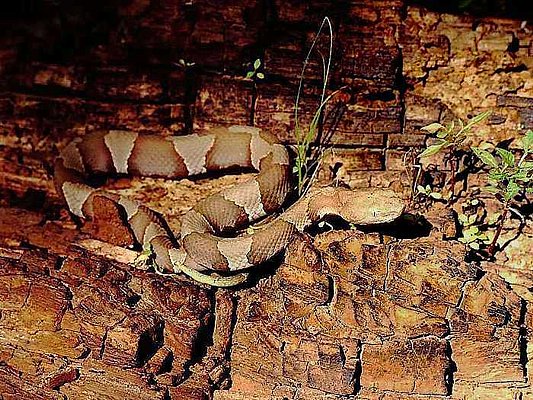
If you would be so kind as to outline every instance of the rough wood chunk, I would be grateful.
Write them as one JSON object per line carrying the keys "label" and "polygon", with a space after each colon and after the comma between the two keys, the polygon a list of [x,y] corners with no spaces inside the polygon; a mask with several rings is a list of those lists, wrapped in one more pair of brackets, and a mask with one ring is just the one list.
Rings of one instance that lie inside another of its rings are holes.
{"label": "rough wood chunk", "polygon": [[[382,245],[377,236],[345,233],[332,233],[318,237],[314,242],[317,249],[307,241],[298,240],[292,243],[284,263],[273,278],[248,291],[239,304],[233,344],[233,385],[229,391],[216,392],[216,399],[242,399],[255,395],[261,398],[273,390],[272,380],[288,394],[297,390],[293,385],[298,381],[299,392],[322,396],[330,395],[332,399],[351,394],[387,393],[392,398],[416,398],[420,396],[441,396],[453,393],[454,382],[464,379],[459,371],[469,363],[462,355],[462,339],[480,328],[489,332],[493,329],[486,321],[475,318],[476,313],[494,314],[490,297],[495,295],[461,259],[461,246],[435,244],[437,239],[416,239]],[[520,351],[515,345],[517,337],[504,336],[499,339],[510,347],[505,349],[511,370],[521,373],[519,365]],[[486,359],[487,368],[491,368],[499,381],[504,382],[511,376],[496,372],[507,369],[505,360]],[[504,309],[511,313],[521,310],[520,300],[516,296]],[[468,329],[456,332],[454,320],[460,320]],[[510,319],[508,323],[518,332],[521,322]],[[478,286],[476,293],[468,294],[469,284]],[[491,275],[496,285],[503,285],[501,278]],[[495,316],[494,324],[504,324],[503,320]],[[495,368],[495,362],[502,362],[501,366]],[[466,304],[476,305],[476,311]]]}
{"label": "rough wood chunk", "polygon": [[447,374],[453,364],[447,353],[447,341],[436,337],[419,337],[421,338],[410,339],[404,342],[392,340],[382,345],[368,345],[363,348],[363,355],[361,385],[366,388],[384,390],[412,394],[416,393],[421,394],[427,393],[444,395],[448,393],[448,388],[446,382]]}
{"label": "rough wood chunk", "polygon": [[[133,243],[116,210],[103,204],[95,224],[80,231],[59,204],[49,177],[57,154],[71,139],[96,129],[130,129],[140,133],[179,134],[214,125],[251,124],[271,131],[286,143],[294,143],[294,106],[302,64],[323,15],[329,15],[334,25],[334,52],[329,90],[344,89],[333,101],[343,113],[333,137],[334,151],[327,156],[319,177],[345,182],[354,187],[389,187],[402,191],[412,179],[403,169],[403,155],[425,144],[421,126],[493,110],[482,130],[484,139],[496,142],[516,137],[517,128],[533,128],[531,71],[533,48],[532,31],[520,21],[442,14],[405,4],[403,0],[230,2],[170,0],[130,0],[113,7],[62,2],[62,8],[41,4],[45,14],[32,16],[31,25],[23,13],[0,35],[0,397],[8,399],[193,399],[204,400],[323,399],[406,400],[530,398],[533,360],[530,255],[531,229],[506,247],[506,257],[482,266],[465,262],[463,247],[450,239],[457,236],[454,216],[436,206],[425,223],[403,225],[394,240],[374,233],[332,232],[312,238],[296,237],[284,256],[264,265],[251,285],[231,291],[201,289],[183,277],[167,278],[133,267],[134,252],[94,240],[94,236],[122,245]],[[135,180],[129,194],[171,216],[180,215],[194,202],[219,188],[206,180],[174,182]],[[317,108],[322,86],[321,59],[313,56],[305,73],[304,93],[300,105],[301,126],[308,124]],[[255,82],[243,78],[251,62],[260,57],[265,79]],[[240,182],[244,177],[227,177],[219,186]],[[326,55],[327,39],[318,46]],[[61,21],[61,35],[54,22]]]}
{"label": "rough wood chunk", "polygon": [[401,27],[399,41],[402,47],[404,79],[412,86],[405,99],[406,113],[406,128],[410,130],[434,121],[446,122],[457,117],[464,119],[488,110],[492,111],[497,117],[488,120],[480,131],[483,139],[496,143],[516,136],[518,122],[527,129],[532,127],[533,119],[529,118],[533,93],[530,82],[533,63],[530,50],[531,32],[525,32],[519,21],[486,18],[474,25],[474,18],[469,16],[441,14],[413,7],[408,10],[407,19]]}
{"label": "rough wood chunk", "polygon": [[[194,373],[190,371],[190,363],[199,347],[207,346],[203,341],[211,316],[211,299],[206,291],[188,282],[157,277],[145,271],[135,271],[130,267],[88,256],[86,249],[70,247],[62,257],[36,250],[10,253],[4,252],[0,264],[0,292],[4,294],[0,302],[2,317],[0,324],[1,347],[0,360],[5,367],[4,374],[14,369],[24,376],[17,389],[12,389],[13,381],[6,378],[2,393],[24,393],[24,384],[35,388],[36,394],[52,388],[65,395],[90,398],[112,395],[116,398],[166,398],[167,385],[178,386],[186,377],[206,374],[200,369]],[[19,233],[28,244],[32,241],[30,234],[45,229],[38,220],[28,220],[25,226],[18,226]],[[213,358],[223,360],[227,344],[225,340],[210,353]],[[64,241],[68,237],[68,229],[58,232]],[[210,381],[197,379],[202,383],[204,389],[208,387]],[[213,375],[213,382],[225,377]],[[36,361],[42,367],[36,368]]]}

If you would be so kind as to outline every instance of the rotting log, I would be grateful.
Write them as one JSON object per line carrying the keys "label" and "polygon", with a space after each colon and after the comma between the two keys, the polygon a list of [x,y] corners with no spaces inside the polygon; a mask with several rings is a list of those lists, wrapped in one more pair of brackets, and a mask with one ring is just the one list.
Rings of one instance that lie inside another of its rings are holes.
{"label": "rotting log", "polygon": [[[290,143],[297,78],[313,34],[326,10],[337,24],[332,89],[348,86],[350,97],[334,138],[343,147],[330,154],[320,175],[325,181],[334,177],[352,186],[385,186],[405,190],[405,154],[424,145],[419,126],[494,108],[486,133],[491,140],[508,139],[518,125],[533,128],[531,71],[533,35],[517,21],[438,14],[397,1],[323,2],[235,2],[222,9],[217,2],[136,1],[122,2],[101,43],[93,43],[81,34],[79,47],[68,56],[57,54],[78,26],[75,17],[60,36],[42,20],[39,40],[0,34],[0,187],[0,394],[7,399],[91,398],[232,399],[443,399],[527,398],[532,395],[530,386],[532,278],[530,254],[531,228],[507,247],[505,257],[481,268],[464,262],[464,248],[450,240],[456,233],[451,215],[426,215],[432,225],[431,236],[412,240],[349,232],[295,238],[283,259],[266,266],[253,285],[232,292],[197,287],[185,278],[165,278],[134,266],[135,252],[112,245],[131,245],[131,238],[116,217],[116,211],[103,204],[100,219],[78,229],[55,197],[50,175],[52,162],[66,142],[95,128],[126,128],[141,132],[182,133],[215,124],[251,123],[278,132],[280,139]],[[246,177],[230,175],[215,182],[185,180],[177,184],[152,179],[112,184],[170,217],[182,215],[193,201]],[[243,65],[262,55],[267,79],[256,87],[244,78]],[[308,76],[313,96],[303,99],[302,114],[307,119],[314,109],[320,75],[315,62]],[[198,64],[192,68],[174,67],[179,58]],[[98,22],[107,9],[82,16]],[[180,223],[173,218],[170,224],[175,231]]]}
{"label": "rotting log", "polygon": [[[513,394],[532,395],[528,380],[528,333],[531,328],[529,302],[519,297],[501,277],[464,261],[464,246],[441,239],[454,233],[447,214],[428,220],[434,227],[428,237],[409,239],[346,231],[323,233],[314,239],[304,236],[294,238],[280,267],[263,270],[254,284],[236,291],[203,289],[182,278],[167,278],[133,267],[136,253],[91,238],[74,227],[43,219],[43,214],[12,208],[2,208],[0,217],[2,317],[0,321],[2,348],[0,391],[8,398],[32,398],[34,393],[46,398],[169,398],[262,399],[275,398],[343,399],[412,398],[481,398],[485,396],[507,397]],[[42,246],[53,238],[55,245]]]}

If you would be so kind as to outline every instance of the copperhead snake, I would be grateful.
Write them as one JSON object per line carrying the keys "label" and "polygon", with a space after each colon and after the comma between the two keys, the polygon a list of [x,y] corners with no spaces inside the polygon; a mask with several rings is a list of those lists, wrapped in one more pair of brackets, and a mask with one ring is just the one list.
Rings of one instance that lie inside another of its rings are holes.
{"label": "copperhead snake", "polygon": [[[125,220],[138,242],[153,251],[156,273],[185,273],[197,281],[217,286],[230,286],[243,282],[247,275],[245,271],[268,260],[286,247],[293,235],[329,214],[337,215],[349,222],[359,225],[377,224],[391,222],[403,213],[404,204],[393,192],[385,190],[354,190],[330,187],[305,195],[272,220],[253,230],[235,237],[227,237],[226,232],[240,229],[267,215],[279,211],[291,190],[289,156],[287,149],[273,136],[254,127],[234,126],[227,128],[215,128],[198,134],[166,137],[118,130],[96,131],[75,139],[65,147],[56,161],[54,179],[57,190],[66,202],[71,213],[79,217],[90,219],[94,215],[93,200],[99,195],[114,201],[124,213]],[[253,179],[220,192],[199,202],[183,217],[178,242],[158,214],[142,204],[119,195],[89,186],[86,181],[94,175],[124,174],[172,178],[181,178],[235,167],[253,168],[259,172]]]}

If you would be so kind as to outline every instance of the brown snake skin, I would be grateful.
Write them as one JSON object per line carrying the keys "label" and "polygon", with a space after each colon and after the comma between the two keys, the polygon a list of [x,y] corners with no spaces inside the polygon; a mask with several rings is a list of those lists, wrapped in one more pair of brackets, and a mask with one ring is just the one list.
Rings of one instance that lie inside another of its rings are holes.
{"label": "brown snake skin", "polygon": [[[254,127],[233,126],[228,128],[216,128],[194,135],[165,137],[153,135],[140,135],[134,132],[114,130],[94,132],[72,141],[62,151],[55,165],[55,182],[57,190],[65,200],[71,213],[84,218],[93,217],[93,201],[96,196],[104,196],[123,208],[129,225],[137,241],[154,252],[156,271],[160,273],[185,273],[198,281],[218,286],[229,286],[240,283],[247,277],[242,271],[262,263],[283,250],[295,232],[300,231],[327,215],[337,215],[354,224],[363,225],[391,222],[403,213],[404,204],[393,192],[384,190],[353,190],[329,187],[309,193],[271,221],[236,237],[221,237],[221,233],[238,230],[281,208],[291,188],[288,150],[272,136]],[[199,202],[183,217],[178,243],[159,216],[144,205],[115,194],[91,187],[84,182],[93,175],[124,174],[173,178],[180,178],[234,167],[253,168],[259,172],[254,178],[244,183],[222,191]]]}

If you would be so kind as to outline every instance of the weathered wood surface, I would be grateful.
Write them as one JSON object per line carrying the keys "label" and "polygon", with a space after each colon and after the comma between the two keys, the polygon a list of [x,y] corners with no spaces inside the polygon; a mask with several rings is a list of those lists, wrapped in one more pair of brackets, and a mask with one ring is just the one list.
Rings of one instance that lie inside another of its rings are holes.
{"label": "weathered wood surface", "polygon": [[[295,94],[302,61],[323,14],[329,14],[336,26],[332,90],[346,85],[349,99],[334,137],[337,147],[328,157],[321,179],[336,178],[353,186],[392,186],[402,191],[406,183],[404,155],[426,141],[417,128],[429,122],[494,109],[485,134],[492,140],[505,140],[522,128],[533,127],[532,32],[516,21],[441,15],[394,1],[324,2],[231,2],[222,8],[217,1],[129,1],[103,8],[98,1],[78,10],[65,9],[55,26],[50,18],[0,29],[0,398],[308,399],[450,399],[525,398],[530,397],[531,322],[531,229],[507,247],[505,256],[481,271],[463,261],[463,247],[440,239],[454,235],[449,216],[428,217],[435,228],[428,238],[383,241],[377,234],[335,233],[294,240],[285,259],[267,266],[255,285],[235,291],[212,291],[192,285],[188,280],[165,278],[132,266],[136,253],[91,239],[97,238],[125,246],[132,242],[111,209],[104,207],[100,220],[78,229],[58,204],[51,181],[51,166],[60,149],[72,138],[95,128],[127,128],[142,132],[183,133],[214,124],[250,123],[273,130],[290,144]],[[124,191],[169,216],[180,216],[195,200],[245,177],[231,176],[214,182],[184,180],[178,185],[160,180],[136,180]],[[246,64],[258,57],[264,59],[266,80],[256,85],[243,78]],[[313,111],[320,75],[315,61],[309,71],[310,95],[302,103],[305,118]],[[180,59],[197,64],[185,70],[173,65]],[[172,218],[171,227],[177,230],[179,222]],[[113,188],[126,187],[120,180]]]}
{"label": "weathered wood surface", "polygon": [[[533,36],[530,29],[519,21],[444,15],[404,5],[401,1],[367,1],[332,4],[325,2],[284,2],[269,8],[261,2],[234,3],[222,9],[212,2],[177,2],[170,0],[156,3],[132,1],[105,12],[117,14],[106,20],[90,5],[81,19],[76,9],[61,35],[46,20],[40,21],[43,36],[35,37],[35,25],[14,24],[20,29],[6,29],[0,39],[0,133],[2,160],[2,186],[22,192],[28,187],[49,191],[44,178],[59,147],[74,137],[96,128],[126,128],[142,132],[187,133],[194,129],[215,124],[253,124],[273,130],[286,142],[293,142],[293,108],[301,65],[321,16],[331,15],[335,29],[335,43],[331,90],[346,86],[347,101],[333,141],[340,148],[330,156],[330,165],[343,165],[338,177],[352,186],[386,186],[394,182],[399,188],[404,178],[406,153],[423,145],[426,138],[417,129],[428,122],[470,115],[491,108],[494,112],[483,135],[494,141],[508,139],[518,130],[533,127],[533,89],[531,82]],[[308,71],[308,94],[302,99],[302,114],[305,120],[315,108],[320,76],[314,58]],[[258,57],[264,60],[266,79],[256,85],[245,79],[246,65]],[[98,30],[106,33],[92,36],[87,27],[92,18],[99,21]],[[69,28],[76,29],[81,39],[74,45],[64,47],[70,38]],[[177,66],[179,58],[196,64],[188,69]],[[326,167],[322,175],[326,179],[334,174]],[[218,23],[200,21],[204,17],[215,18]]]}
{"label": "weathered wood surface", "polygon": [[475,265],[464,262],[464,246],[442,241],[443,235],[454,235],[447,216],[431,219],[434,229],[428,238],[404,239],[383,238],[374,233],[332,232],[319,235],[316,239],[295,238],[279,268],[269,264],[257,284],[235,291],[214,291],[197,287],[185,279],[166,278],[132,267],[135,253],[93,239],[73,226],[35,212],[3,207],[0,211],[1,268],[0,371],[0,392],[7,398],[73,398],[272,399],[292,398],[317,399],[440,398],[448,394],[451,399],[524,396],[532,395],[527,364],[531,354],[528,333],[531,328],[530,303],[518,296],[498,274],[479,271]]}
{"label": "weathered wood surface", "polygon": [[[1,364],[0,393],[6,398],[31,398],[38,392],[44,398],[166,398],[171,386],[180,385],[172,390],[177,394],[180,390],[207,391],[207,385],[197,388],[207,377],[206,373],[196,375],[190,368],[204,353],[214,319],[214,306],[225,299],[185,281],[157,278],[145,271],[134,270],[122,263],[133,261],[131,251],[112,251],[107,255],[123,261],[119,264],[98,258],[90,240],[85,247],[71,245],[83,234],[76,230],[66,230],[53,222],[42,225],[43,215],[4,207],[1,211],[2,260],[1,275]],[[225,358],[224,331],[214,340],[215,358]],[[224,369],[224,363],[216,363],[216,367],[214,383]],[[223,316],[224,305],[219,304]]]}

